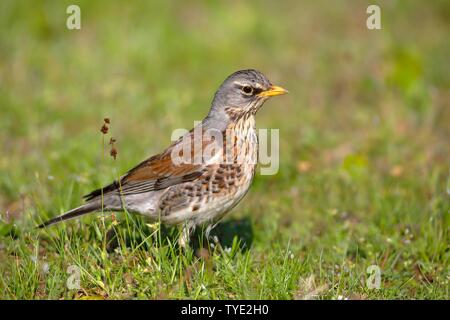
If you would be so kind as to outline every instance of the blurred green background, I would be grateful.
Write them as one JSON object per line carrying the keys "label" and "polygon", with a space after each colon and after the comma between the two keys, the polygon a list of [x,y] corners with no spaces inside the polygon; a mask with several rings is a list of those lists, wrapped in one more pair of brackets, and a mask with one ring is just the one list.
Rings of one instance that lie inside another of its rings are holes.
{"label": "blurred green background", "polygon": [[[176,128],[190,128],[207,113],[213,94],[225,77],[238,69],[255,68],[265,73],[272,82],[287,88],[291,94],[267,103],[257,116],[258,128],[280,128],[280,170],[275,176],[257,176],[253,187],[242,203],[228,217],[251,219],[255,231],[254,252],[262,259],[269,243],[285,243],[289,238],[298,257],[311,256],[309,268],[314,272],[317,261],[324,255],[325,269],[363,254],[360,270],[364,275],[366,265],[383,263],[384,285],[393,291],[373,294],[377,297],[427,297],[448,298],[448,243],[450,120],[450,2],[446,1],[315,1],[193,1],[187,2],[157,1],[0,1],[0,210],[3,227],[0,242],[0,257],[3,267],[12,259],[11,248],[18,239],[11,238],[11,222],[19,234],[41,220],[80,204],[82,195],[110,181],[146,157],[160,151],[169,144],[171,131]],[[100,129],[104,116],[111,119],[111,135],[117,139],[118,158],[114,161],[103,149]],[[374,3],[381,6],[382,31],[366,29],[367,6]],[[66,9],[72,3],[81,7],[81,30],[68,30]],[[327,283],[328,276],[320,273],[319,280]],[[4,296],[14,296],[10,290],[3,289]],[[285,291],[292,298],[296,288]],[[334,290],[328,297],[338,295]]]}

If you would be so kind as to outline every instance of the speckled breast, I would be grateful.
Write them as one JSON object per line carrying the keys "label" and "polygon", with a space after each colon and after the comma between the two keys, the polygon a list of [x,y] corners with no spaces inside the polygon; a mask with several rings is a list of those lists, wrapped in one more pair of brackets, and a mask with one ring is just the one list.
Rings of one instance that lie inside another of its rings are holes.
{"label": "speckled breast", "polygon": [[221,155],[212,163],[207,164],[204,168],[203,173],[197,180],[180,185],[167,191],[160,201],[160,210],[161,218],[164,222],[174,224],[189,220],[196,225],[219,220],[241,200],[248,190],[252,182],[258,158],[258,143],[255,126],[254,116],[250,115],[231,124],[223,134],[224,144],[220,151]]}

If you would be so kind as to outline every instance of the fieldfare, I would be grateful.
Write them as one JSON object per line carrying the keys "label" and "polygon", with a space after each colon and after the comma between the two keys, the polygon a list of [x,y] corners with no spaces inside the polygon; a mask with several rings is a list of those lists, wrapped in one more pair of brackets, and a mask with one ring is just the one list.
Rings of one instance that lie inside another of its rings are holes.
{"label": "fieldfare", "polygon": [[235,72],[224,81],[215,94],[209,113],[202,122],[169,146],[166,150],[142,162],[116,181],[85,196],[86,203],[40,225],[40,228],[92,212],[115,211],[126,211],[141,214],[168,225],[183,224],[183,231],[179,241],[184,247],[188,242],[190,233],[199,225],[207,226],[206,234],[209,238],[209,232],[227,212],[237,205],[247,192],[253,180],[258,154],[258,143],[255,125],[255,115],[269,97],[285,94],[287,90],[273,84],[260,72],[250,69]]}

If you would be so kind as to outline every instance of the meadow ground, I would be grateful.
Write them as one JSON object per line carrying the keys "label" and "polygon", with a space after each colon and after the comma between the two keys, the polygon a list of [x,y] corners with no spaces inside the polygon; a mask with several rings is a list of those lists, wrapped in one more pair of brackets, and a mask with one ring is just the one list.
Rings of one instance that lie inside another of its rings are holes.
{"label": "meadow ground", "polygon": [[[366,1],[343,2],[329,1],[267,3],[228,1],[221,4],[196,1],[189,5],[143,2],[130,5],[101,1],[0,1],[0,299],[236,298],[295,299],[449,299],[449,259],[450,43],[450,6],[448,1],[381,1],[382,30],[366,29]],[[233,71],[250,67],[263,71],[273,82],[290,89],[290,95],[269,101],[257,116],[257,127],[280,129],[280,167],[276,176],[257,175],[249,194],[215,231],[222,243],[208,250],[196,248],[183,252],[175,245],[178,229],[163,229],[127,213],[93,215],[40,232],[34,225],[81,203],[81,196],[112,180],[149,155],[159,152],[169,144],[172,130],[191,127],[206,114],[212,95],[223,79]],[[82,30],[66,29],[66,6],[75,3],[81,6]],[[382,273],[379,290],[367,285],[373,280],[368,268],[376,265]],[[110,134],[105,138],[98,132],[105,116],[111,119]],[[107,141],[111,135],[116,139],[117,159],[109,157]],[[117,230],[116,245],[107,244],[109,230]],[[79,288],[76,281],[77,269],[80,276]]]}

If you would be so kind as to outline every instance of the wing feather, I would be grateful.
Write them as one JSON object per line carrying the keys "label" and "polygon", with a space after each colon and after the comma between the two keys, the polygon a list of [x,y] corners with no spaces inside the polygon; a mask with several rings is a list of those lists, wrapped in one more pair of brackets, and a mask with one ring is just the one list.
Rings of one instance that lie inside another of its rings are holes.
{"label": "wing feather", "polygon": [[[128,195],[154,191],[164,189],[174,185],[194,180],[199,177],[204,173],[204,165],[193,163],[186,163],[176,164],[172,158],[172,152],[175,147],[179,147],[183,141],[190,141],[180,138],[162,153],[151,157],[127,172],[124,176],[103,188],[98,189],[84,196],[85,200],[89,201],[106,194],[116,192],[123,195]],[[191,149],[192,157],[194,152],[193,143],[193,129],[189,133],[192,143]],[[203,148],[210,142],[206,141],[202,146]],[[182,150],[180,155],[182,156]]]}

